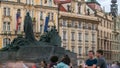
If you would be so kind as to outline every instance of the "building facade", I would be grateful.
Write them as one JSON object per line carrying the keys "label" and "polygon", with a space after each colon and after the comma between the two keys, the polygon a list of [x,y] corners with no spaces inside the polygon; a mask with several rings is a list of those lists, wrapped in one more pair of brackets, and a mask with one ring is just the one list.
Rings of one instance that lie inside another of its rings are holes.
{"label": "building facade", "polygon": [[102,49],[104,51],[104,55],[108,63],[112,62],[112,48],[113,44],[111,43],[113,43],[114,33],[113,34],[114,28],[114,23],[112,19],[112,18],[113,17],[108,14],[101,12],[97,12],[96,16],[98,17],[101,23],[99,23],[98,30],[98,49]]}
{"label": "building facade", "polygon": [[[33,20],[33,25],[34,31],[36,38],[40,38],[39,37],[44,31],[44,24],[46,16],[50,15],[49,28],[55,25],[58,27],[58,6],[54,4],[53,0],[17,0],[4,0],[0,2],[0,25],[0,48],[4,47],[12,41],[17,35],[17,34],[21,34],[25,32],[23,32],[24,18],[27,12],[29,12]],[[59,33],[62,39],[62,47],[63,47],[67,50],[69,50],[78,54],[78,64],[79,64],[84,60],[87,58],[87,54],[89,50],[93,50],[96,51],[97,47],[97,31],[98,23],[97,17],[92,16],[88,16],[89,12],[87,12],[86,3],[84,0],[78,0],[74,1],[72,0],[72,2],[65,4],[61,5],[60,8],[59,25]],[[17,18],[17,14],[19,14],[19,18]]]}
{"label": "building facade", "polygon": [[118,9],[117,0],[111,0],[111,6],[110,4],[111,8],[111,13],[113,17],[114,25],[114,29],[113,34],[114,32],[113,45],[115,46],[112,46],[112,52],[113,50],[112,56],[112,60],[117,61],[119,61],[120,59],[119,60],[119,55],[120,49],[119,51],[120,41],[119,36],[120,34],[119,25],[120,27],[119,22],[120,24],[120,19],[118,13]]}
{"label": "building facade", "polygon": [[[89,50],[93,50],[96,51],[97,47],[97,30],[99,22],[97,18],[98,17],[93,16],[95,15],[91,16],[87,15],[89,14],[87,11],[86,4],[84,0],[80,1],[76,0],[77,1],[72,1],[72,2],[67,4],[61,5],[60,10],[61,11],[60,14],[60,21],[59,19],[60,23],[59,21],[60,25],[60,33],[62,40],[62,47],[63,47],[67,50],[69,50],[73,52],[77,53],[78,60],[78,64],[80,64],[88,58],[88,56],[87,58],[88,52]],[[70,7],[67,7],[68,6]]]}
{"label": "building facade", "polygon": [[[50,27],[54,26],[54,23],[56,26],[57,18],[57,4],[56,6],[52,0],[47,1],[49,0],[1,0],[0,3],[0,25],[1,23],[0,28],[0,48],[4,47],[12,41],[15,36],[17,36],[17,34],[22,34],[23,32],[23,30],[24,18],[27,12],[29,12],[31,17],[32,17],[33,21],[33,28],[35,29],[33,29],[36,36],[36,38],[40,36],[41,33],[43,33],[45,19],[47,15],[48,16],[50,17],[49,26]],[[19,13],[19,19],[17,16]]]}
{"label": "building facade", "polygon": [[103,10],[105,9],[102,9],[99,3],[95,0],[94,1],[92,0],[88,0],[87,3],[87,4],[95,13],[95,17],[97,17],[99,21],[98,30],[97,34],[98,33],[97,49],[102,49],[104,51],[104,55],[107,61],[107,63],[110,63],[115,60],[118,60],[118,55],[119,55],[117,51],[119,49],[115,49],[118,47],[118,43],[116,38],[115,37],[116,33],[118,34],[117,30],[116,32],[115,30],[115,22],[111,13],[107,13]]}
{"label": "building facade", "polygon": [[120,55],[120,16],[118,15],[115,19],[114,21],[116,22],[115,28],[116,28],[114,32],[114,41],[113,42],[114,46],[112,48],[113,52],[112,56],[112,60],[116,61],[120,61],[120,57],[119,59]]}
{"label": "building facade", "polygon": [[120,15],[118,15],[117,24],[116,24],[118,32],[119,32],[118,39],[117,38],[118,44],[118,48],[117,51],[118,49],[118,53],[117,56],[118,54],[118,59],[116,60],[120,61],[120,57],[119,59],[120,55]]}
{"label": "building facade", "polygon": [[[85,0],[73,0],[69,3],[60,5],[59,8],[56,4],[54,4],[53,0],[1,0],[0,3],[0,48],[4,47],[8,44],[19,34],[23,34],[24,32],[23,33],[24,18],[27,12],[29,12],[33,20],[33,25],[35,36],[37,39],[41,36],[40,35],[44,33],[44,26],[46,17],[48,16],[50,17],[49,24],[49,28],[53,27],[55,25],[57,28],[59,25],[59,33],[61,37],[62,41],[62,47],[63,47],[67,50],[77,53],[78,63],[79,64],[83,62],[83,61],[87,59],[87,55],[89,50],[92,50],[97,51],[95,50],[100,49],[104,50],[104,54],[108,62],[119,59],[120,51],[117,49],[117,52],[116,49],[120,46],[118,42],[115,42],[119,39],[115,40],[114,27],[114,22],[111,15],[107,13],[104,12],[100,6],[100,4],[95,0],[88,0],[86,4]],[[116,58],[113,58],[112,55],[116,54]],[[112,47],[115,45],[116,45],[116,47]],[[58,13],[59,11],[59,16],[58,17]],[[18,16],[19,14],[19,18]],[[59,20],[59,24],[58,22]]]}

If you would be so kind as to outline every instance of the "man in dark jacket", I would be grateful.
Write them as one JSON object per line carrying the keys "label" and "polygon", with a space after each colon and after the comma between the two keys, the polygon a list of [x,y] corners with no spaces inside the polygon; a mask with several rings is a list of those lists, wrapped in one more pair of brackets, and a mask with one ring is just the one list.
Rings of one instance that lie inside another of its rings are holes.
{"label": "man in dark jacket", "polygon": [[107,66],[105,58],[103,56],[103,50],[97,50],[97,54],[96,55],[98,59],[97,60],[97,68],[107,68]]}

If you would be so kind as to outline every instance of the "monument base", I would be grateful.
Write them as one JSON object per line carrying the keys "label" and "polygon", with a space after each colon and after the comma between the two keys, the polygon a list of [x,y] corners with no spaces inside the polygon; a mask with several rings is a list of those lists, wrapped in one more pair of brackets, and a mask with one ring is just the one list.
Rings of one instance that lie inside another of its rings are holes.
{"label": "monument base", "polygon": [[54,46],[48,46],[44,47],[40,46],[25,46],[23,47],[22,47],[17,51],[16,52],[12,51],[8,51],[0,52],[0,62],[15,61],[22,60],[23,61],[30,62],[34,62],[39,63],[39,62],[44,60],[49,63],[50,61],[51,56],[55,56],[54,55],[59,57],[59,61],[61,58],[62,57],[65,55],[68,55],[69,56],[71,60],[73,65],[76,66],[77,66],[77,61],[76,63],[77,58],[76,54],[67,50],[63,49],[65,48]]}

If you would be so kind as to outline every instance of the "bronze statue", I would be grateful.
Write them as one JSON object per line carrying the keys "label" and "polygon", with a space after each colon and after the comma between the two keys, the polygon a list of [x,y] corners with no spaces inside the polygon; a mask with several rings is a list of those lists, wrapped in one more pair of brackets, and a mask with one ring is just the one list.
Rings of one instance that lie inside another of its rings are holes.
{"label": "bronze statue", "polygon": [[27,39],[32,42],[36,40],[34,36],[33,29],[32,19],[31,18],[29,12],[28,12],[25,17],[24,22],[24,29],[25,35],[25,39]]}

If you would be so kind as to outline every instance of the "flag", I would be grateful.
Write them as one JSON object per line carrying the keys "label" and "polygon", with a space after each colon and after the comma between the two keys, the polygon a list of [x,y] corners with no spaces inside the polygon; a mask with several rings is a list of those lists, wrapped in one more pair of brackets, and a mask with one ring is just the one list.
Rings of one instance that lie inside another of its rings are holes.
{"label": "flag", "polygon": [[47,32],[49,20],[49,16],[47,16],[45,21],[44,32]]}
{"label": "flag", "polygon": [[69,3],[73,0],[54,0],[54,3],[57,4],[64,4]]}
{"label": "flag", "polygon": [[16,32],[18,29],[18,27],[21,22],[21,20],[20,13],[17,13],[16,16]]}

